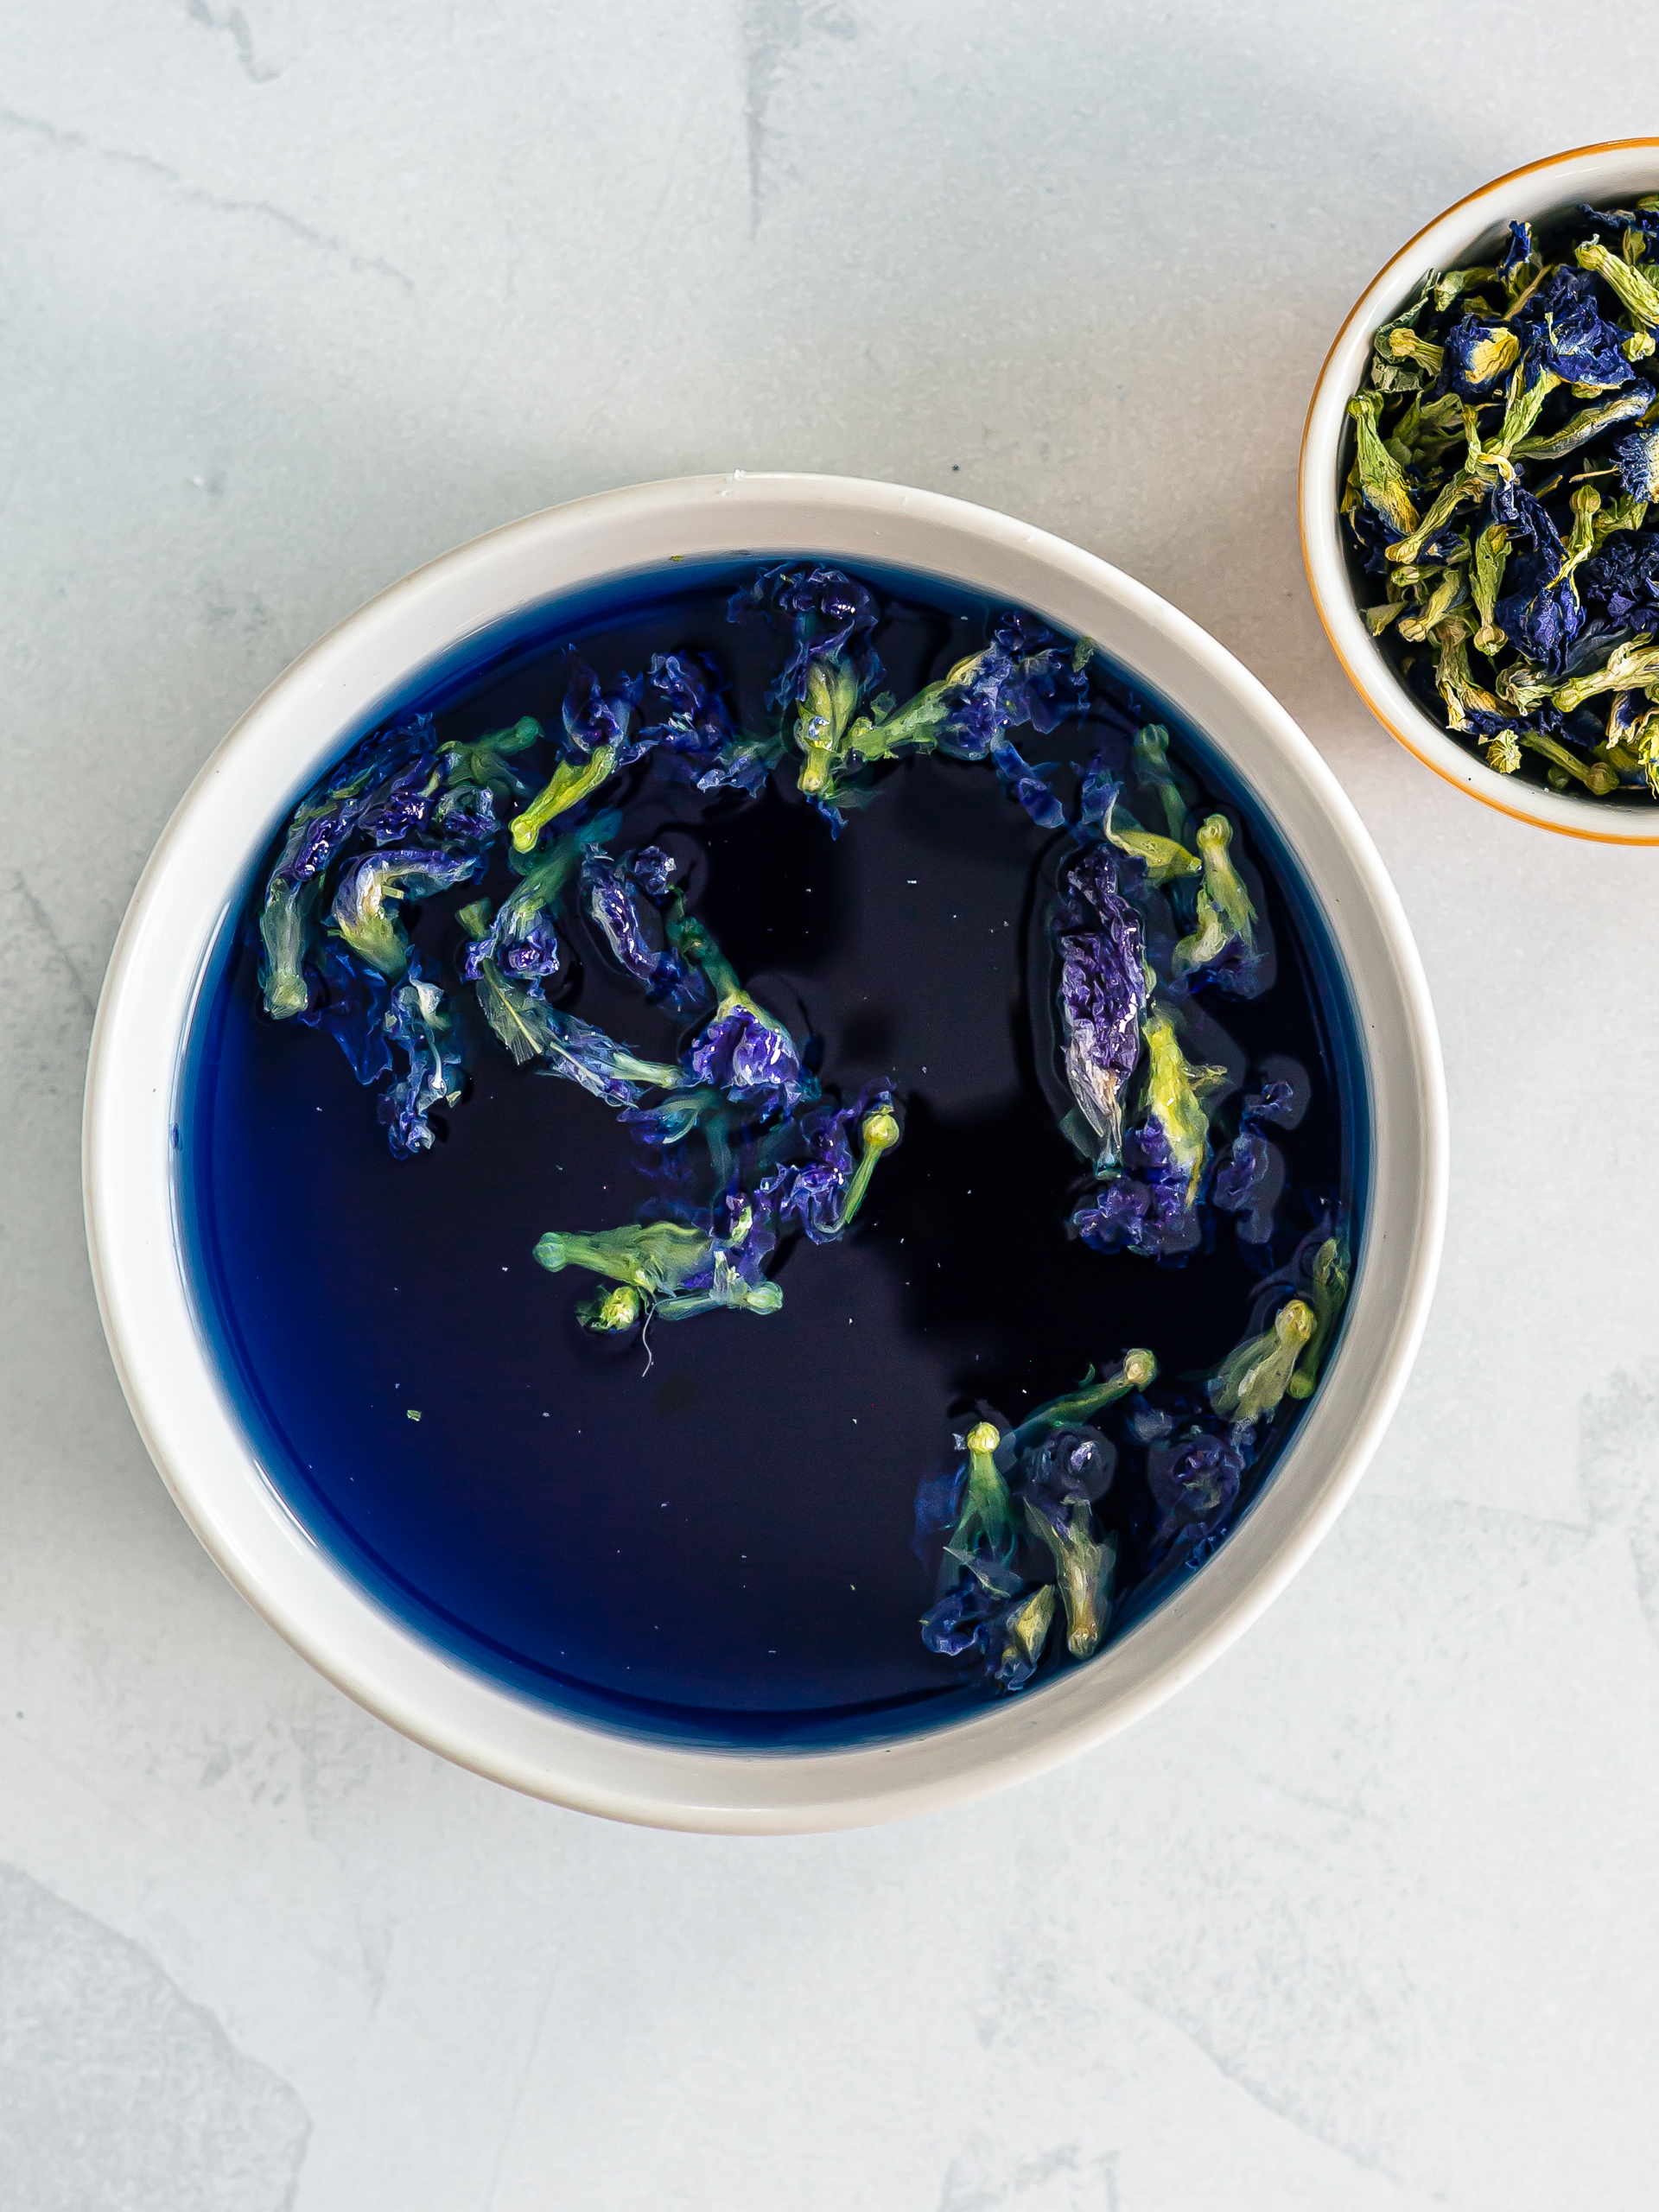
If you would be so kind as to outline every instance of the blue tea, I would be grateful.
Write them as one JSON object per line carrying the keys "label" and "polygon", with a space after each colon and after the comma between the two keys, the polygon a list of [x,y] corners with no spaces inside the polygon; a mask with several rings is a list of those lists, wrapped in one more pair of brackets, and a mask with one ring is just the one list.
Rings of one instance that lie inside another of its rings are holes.
{"label": "blue tea", "polygon": [[931,1727],[1088,1660],[1223,1543],[1268,1476],[1338,1332],[1363,1209],[1363,1086],[1342,976],[1318,911],[1273,830],[1212,749],[1089,645],[926,577],[875,569],[853,576],[801,560],[667,569],[543,612],[422,677],[308,795],[257,868],[216,953],[189,1044],[181,1115],[181,1207],[196,1296],[241,1415],[271,1478],[302,1523],[386,1608],[461,1662],[532,1698],[614,1727],[703,1744],[824,1745]]}

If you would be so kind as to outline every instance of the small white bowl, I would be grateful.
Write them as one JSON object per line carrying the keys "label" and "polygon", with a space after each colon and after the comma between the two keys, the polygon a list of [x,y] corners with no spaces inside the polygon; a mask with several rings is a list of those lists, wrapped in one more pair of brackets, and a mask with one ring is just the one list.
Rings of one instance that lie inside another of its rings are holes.
{"label": "small white bowl", "polygon": [[[85,1118],[84,1186],[94,1278],[112,1355],[140,1433],[182,1512],[233,1585],[319,1670],[385,1721],[456,1762],[532,1794],[615,1818],[715,1832],[794,1832],[869,1823],[945,1806],[1056,1764],[1141,1715],[1219,1654],[1273,1599],[1329,1526],[1364,1468],[1402,1388],[1422,1330],[1438,1264],[1446,1177],[1446,1112],[1438,1043],[1422,970],[1394,890],[1353,809],[1312,746],[1257,681],[1190,620],[1097,558],[1001,515],[931,493],[829,477],[732,474],[642,486],[573,503],[499,530],[423,568],[365,607],[293,664],[218,747],[181,804],[145,868],[114,949],[92,1039]],[[827,1751],[722,1751],[651,1742],[575,1721],[469,1671],[382,1610],[300,1528],[259,1465],[196,1325],[175,1233],[173,1131],[182,1047],[210,947],[251,865],[298,795],[414,674],[501,621],[601,580],[659,568],[669,557],[799,555],[889,564],[945,577],[1090,636],[1210,737],[1270,814],[1319,902],[1346,976],[1363,1048],[1370,1136],[1367,1211],[1347,1323],[1333,1363],[1258,1501],[1214,1560],[1120,1642],[1045,1687],[923,1735]]]}
{"label": "small white bowl", "polygon": [[1523,219],[1541,226],[1580,205],[1629,205],[1631,197],[1659,189],[1659,138],[1638,138],[1570,150],[1509,173],[1456,203],[1415,235],[1382,269],[1349,314],[1325,359],[1311,399],[1301,448],[1299,492],[1303,556],[1315,605],[1336,656],[1365,703],[1401,744],[1442,778],[1507,815],[1560,833],[1617,844],[1659,845],[1659,804],[1642,810],[1575,793],[1559,793],[1496,772],[1417,702],[1370,632],[1356,602],[1346,556],[1338,506],[1350,462],[1346,404],[1366,379],[1373,332],[1410,302],[1427,271],[1483,262],[1503,241],[1510,221]]}

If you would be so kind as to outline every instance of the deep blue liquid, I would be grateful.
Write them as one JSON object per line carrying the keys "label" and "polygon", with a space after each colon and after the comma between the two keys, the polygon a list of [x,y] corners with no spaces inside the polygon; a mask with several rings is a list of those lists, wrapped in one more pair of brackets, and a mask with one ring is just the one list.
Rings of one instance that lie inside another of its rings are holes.
{"label": "deep blue liquid", "polygon": [[[540,1233],[631,1221],[660,1167],[595,1100],[484,1046],[441,1144],[416,1160],[394,1160],[366,1093],[325,1033],[263,1015],[250,911],[226,933],[190,1039],[181,1108],[182,1220],[201,1312],[253,1440],[292,1510],[348,1572],[422,1635],[495,1679],[569,1711],[632,1731],[715,1743],[828,1744],[932,1726],[983,1701],[917,1634],[933,1584],[910,1549],[915,1487],[983,1402],[1013,1421],[1134,1344],[1153,1347],[1166,1376],[1208,1372],[1248,1330],[1259,1272],[1224,1220],[1211,1250],[1180,1269],[1090,1252],[1063,1230],[1082,1180],[1033,1062],[1029,993],[1045,988],[1040,866],[1057,842],[1002,796],[990,768],[920,759],[899,766],[838,840],[795,792],[790,764],[759,800],[702,798],[637,771],[615,849],[666,841],[692,866],[690,898],[759,999],[823,1044],[823,1079],[845,1094],[886,1075],[909,1101],[904,1145],[881,1164],[855,1232],[840,1246],[797,1245],[777,1272],[786,1298],[776,1317],[719,1313],[652,1330],[649,1351],[594,1341],[573,1319],[588,1277],[545,1274],[530,1257]],[[1165,720],[1184,768],[1238,811],[1278,947],[1278,982],[1260,1001],[1214,1008],[1252,1066],[1268,1053],[1300,1058],[1314,1082],[1306,1117],[1281,1143],[1294,1187],[1346,1205],[1357,1235],[1364,1103],[1344,991],[1317,910],[1247,795],[1159,701],[1116,688],[1124,721]],[[696,645],[718,657],[753,727],[781,647],[724,617],[743,569],[666,573],[544,614],[432,673],[385,712],[429,707],[453,742],[531,714],[556,729],[574,639],[603,679],[659,652]],[[933,581],[873,574],[894,610],[876,642],[900,699],[983,641],[990,607]],[[583,972],[566,1005],[653,1057],[674,1058],[682,1031],[606,967],[566,908]],[[1135,1584],[1145,1485],[1131,1446],[1099,1516],[1121,1530],[1120,1624],[1155,1602],[1166,1582]],[[456,907],[480,893],[475,883],[404,917],[453,976]],[[1071,760],[1115,738],[1116,724],[1064,728],[1029,750]],[[499,899],[512,882],[499,852],[483,890]]]}

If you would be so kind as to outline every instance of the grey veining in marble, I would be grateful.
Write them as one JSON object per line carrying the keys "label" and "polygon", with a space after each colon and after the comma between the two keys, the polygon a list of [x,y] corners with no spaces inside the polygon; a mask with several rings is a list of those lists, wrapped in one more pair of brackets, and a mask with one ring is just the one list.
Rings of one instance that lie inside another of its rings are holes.
{"label": "grey veining in marble", "polygon": [[[0,2212],[293,2206],[296,2212],[520,2212],[602,2203],[639,2212],[1634,2212],[1653,2202],[1659,1928],[1659,1344],[1654,1332],[1656,1012],[1645,959],[1658,859],[1546,839],[1440,786],[1367,722],[1323,645],[1299,570],[1293,480],[1306,395],[1341,315],[1397,243],[1462,191],[1550,149],[1651,128],[1642,10],[1173,0],[711,0],[595,6],[429,0],[86,0],[1,11],[0,1012],[4,1068],[0,1781]],[[1075,1768],[995,1802],[899,1831],[766,1846],[626,1833],[519,1800],[411,1749],[315,1679],[220,1582],[148,1468],[110,1371],[87,1283],[77,1191],[79,1084],[103,963],[143,857],[207,749],[295,652],[387,580],[499,520],[610,484],[729,465],[840,469],[956,491],[1073,537],[1179,601],[1243,656],[1302,720],[1369,819],[1420,935],[1443,1025],[1454,1116],[1455,1184],[1443,1285],[1417,1377],[1371,1478],[1319,1559],[1243,1646],[1164,1713]]]}

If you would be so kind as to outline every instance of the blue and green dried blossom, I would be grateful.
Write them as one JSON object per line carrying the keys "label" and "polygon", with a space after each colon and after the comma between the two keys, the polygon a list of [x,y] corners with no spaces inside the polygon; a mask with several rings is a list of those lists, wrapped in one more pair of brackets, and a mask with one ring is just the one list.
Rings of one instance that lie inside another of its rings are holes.
{"label": "blue and green dried blossom", "polygon": [[1027,1529],[1051,1553],[1067,1626],[1067,1647],[1073,1659],[1090,1657],[1100,1643],[1108,1624],[1117,1549],[1115,1537],[1097,1534],[1089,1502],[1077,1497],[1058,1504],[1027,1494],[1023,1503]]}
{"label": "blue and green dried blossom", "polygon": [[391,981],[402,976],[410,963],[410,946],[397,915],[405,898],[424,899],[454,887],[477,875],[484,862],[478,853],[452,854],[429,849],[391,849],[361,856],[344,865],[329,914],[330,927],[361,961]]}
{"label": "blue and green dried blossom", "polygon": [[666,918],[667,939],[677,955],[700,969],[712,988],[716,1001],[712,1017],[685,1051],[683,1065],[692,1082],[720,1089],[729,1099],[766,1115],[787,1114],[819,1096],[817,1081],[804,1066],[799,1047],[785,1024],[769,1014],[742,988],[735,972],[704,925],[677,897],[671,901]]}
{"label": "blue and green dried blossom", "polygon": [[[1353,402],[1354,463],[1341,505],[1363,567],[1389,578],[1386,598],[1363,608],[1367,623],[1418,699],[1504,774],[1527,772],[1602,800],[1649,789],[1645,764],[1617,731],[1579,712],[1580,679],[1618,693],[1602,671],[1647,608],[1630,606],[1624,577],[1641,575],[1659,535],[1647,522],[1659,474],[1659,378],[1638,374],[1659,341],[1659,276],[1649,255],[1658,232],[1649,209],[1582,209],[1539,235],[1517,224],[1501,262],[1431,276],[1402,312],[1376,334],[1370,381]],[[1472,675],[1471,652],[1491,663],[1491,677]],[[1452,435],[1451,408],[1461,416],[1461,446]]]}
{"label": "blue and green dried blossom", "polygon": [[378,795],[418,764],[430,761],[432,718],[418,716],[366,738],[301,802],[289,820],[281,851],[267,880],[260,916],[262,996],[266,1012],[276,1020],[290,1019],[306,1009],[311,995],[303,970],[315,912],[321,901],[327,875],[359,833],[364,814]]}
{"label": "blue and green dried blossom", "polygon": [[452,1023],[441,988],[430,981],[416,976],[393,990],[384,1021],[387,1039],[407,1057],[407,1068],[381,1096],[378,1109],[394,1157],[408,1157],[433,1146],[434,1134],[428,1118],[435,1107],[458,1103],[464,1086],[462,1056],[454,1039]]}
{"label": "blue and green dried blossom", "polygon": [[513,856],[521,880],[503,902],[482,935],[462,954],[461,974],[468,980],[475,979],[483,963],[488,961],[507,980],[525,983],[556,976],[563,964],[564,955],[555,918],[558,904],[591,850],[614,835],[622,817],[609,810],[557,839],[533,857]]}
{"label": "blue and green dried blossom", "polygon": [[1100,1173],[1113,1168],[1121,1159],[1124,1100],[1141,1055],[1141,1024],[1148,1001],[1148,974],[1140,918],[1119,889],[1117,863],[1108,848],[1093,845],[1069,866],[1047,921],[1060,959],[1058,993],[1065,1074],[1075,1107],[1064,1125],[1069,1138]]}
{"label": "blue and green dried blossom", "polygon": [[[645,1300],[653,1318],[676,1320],[720,1309],[771,1315],[783,1306],[782,1287],[766,1279],[762,1268],[774,1243],[762,1204],[739,1192],[703,1221],[658,1220],[589,1232],[548,1232],[538,1240],[532,1255],[541,1267],[556,1273],[573,1265],[613,1281]],[[580,1312],[588,1327],[601,1321],[604,1332],[616,1333],[620,1306],[591,1302]]]}
{"label": "blue and green dried blossom", "polygon": [[1150,883],[1160,887],[1202,874],[1201,858],[1175,838],[1143,829],[1122,802],[1122,784],[1111,772],[1103,755],[1096,754],[1084,770],[1080,789],[1078,833],[1083,838],[1109,843],[1128,857],[1140,861]]}
{"label": "blue and green dried blossom", "polygon": [[891,1091],[883,1085],[866,1093],[850,1105],[830,1107],[807,1117],[800,1126],[807,1158],[778,1167],[765,1186],[772,1195],[779,1221],[796,1221],[812,1243],[838,1242],[855,1218],[879,1162],[901,1142],[902,1124]]}
{"label": "blue and green dried blossom", "polygon": [[608,690],[584,662],[575,661],[562,713],[565,753],[540,792],[512,818],[509,827],[513,849],[521,855],[533,851],[547,824],[579,806],[650,747],[633,728],[644,688],[645,677],[620,676]]}
{"label": "blue and green dried blossom", "polygon": [[491,928],[487,902],[479,901],[461,910],[458,918],[471,940],[462,970],[474,983],[480,1007],[493,1033],[520,1065],[539,1059],[549,1073],[572,1082],[614,1109],[634,1108],[652,1090],[672,1090],[682,1080],[677,1065],[643,1058],[594,1026],[548,1005],[538,977],[524,982],[505,975],[487,953]]}
{"label": "blue and green dried blossom", "polygon": [[1300,1360],[1313,1342],[1318,1321],[1310,1304],[1295,1297],[1281,1306],[1268,1330],[1246,1339],[1230,1354],[1209,1384],[1208,1395],[1217,1412],[1232,1422],[1236,1432],[1253,1430],[1256,1424],[1272,1415],[1288,1390]]}

